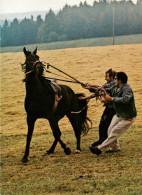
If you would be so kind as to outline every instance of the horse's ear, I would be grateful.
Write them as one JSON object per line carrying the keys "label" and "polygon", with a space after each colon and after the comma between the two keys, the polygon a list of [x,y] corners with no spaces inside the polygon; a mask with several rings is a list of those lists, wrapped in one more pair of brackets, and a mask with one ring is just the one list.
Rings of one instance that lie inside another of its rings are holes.
{"label": "horse's ear", "polygon": [[27,52],[25,46],[23,49],[24,54],[27,55]]}
{"label": "horse's ear", "polygon": [[36,56],[37,50],[37,46],[36,48],[33,52]]}

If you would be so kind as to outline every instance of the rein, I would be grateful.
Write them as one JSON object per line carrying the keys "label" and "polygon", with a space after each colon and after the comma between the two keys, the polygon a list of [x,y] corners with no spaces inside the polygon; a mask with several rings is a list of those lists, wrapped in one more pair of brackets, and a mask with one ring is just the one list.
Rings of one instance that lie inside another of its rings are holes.
{"label": "rein", "polygon": [[[69,79],[67,77],[64,77],[64,76],[57,74],[47,70],[47,69],[46,72],[53,74],[53,75],[56,75],[66,79]],[[68,82],[68,80],[61,80],[62,81]],[[60,80],[60,79],[53,78],[53,79]],[[69,81],[69,82],[74,82],[74,81]],[[47,77],[47,78],[49,78]],[[52,78],[51,78],[52,79]]]}
{"label": "rein", "polygon": [[[74,83],[79,84],[83,85],[81,86],[86,86],[86,85],[78,80],[72,76],[59,69],[52,65],[48,63],[40,61],[35,61],[37,62],[29,62],[33,64],[32,67],[33,68],[35,67],[37,63],[41,63],[44,67],[42,68],[44,68],[46,72],[62,77],[68,79],[68,78],[55,73],[53,73],[47,70],[50,67],[51,67],[57,70],[70,78],[74,80],[68,80],[58,79],[51,77],[44,77],[48,79],[53,79],[61,81]],[[96,99],[101,99],[102,94],[100,94],[100,92],[104,94],[104,90],[96,88],[93,89],[95,89],[95,93],[96,93],[94,97],[96,97]],[[82,112],[86,107],[89,102],[91,98],[90,98],[89,99],[88,98],[86,102],[86,106],[85,106],[79,111],[71,111],[72,114],[78,114]],[[33,69],[25,73],[27,75],[33,72],[35,70]],[[24,65],[27,63],[25,62],[26,63],[22,64],[20,65]],[[45,67],[47,64],[47,69]]]}
{"label": "rein", "polygon": [[[64,74],[73,79],[72,81],[68,80],[59,79],[48,77],[45,78],[51,79],[55,79],[61,81],[70,82],[79,84],[84,85],[86,85],[75,78],[61,70],[50,64],[45,62],[41,62],[44,63],[48,66],[46,67],[49,68],[49,66],[55,69]],[[77,111],[71,111],[71,114],[79,114],[86,108],[88,103],[89,103],[90,99],[91,98],[87,99],[86,104],[81,110]],[[45,71],[48,72],[62,77],[62,76],[51,72],[47,70]],[[64,78],[66,78],[65,76]]]}
{"label": "rein", "polygon": [[[44,68],[46,72],[62,77],[68,79],[68,78],[58,74],[52,72],[48,70],[47,70],[50,66],[51,67],[57,70],[67,76],[71,78],[72,79],[74,80],[69,80],[59,79],[51,77],[44,77],[48,79],[53,79],[61,81],[74,83],[79,84],[83,85],[81,86],[86,86],[86,85],[78,80],[72,76],[63,71],[48,63],[41,61],[31,61],[33,62],[29,62],[33,64],[32,67],[33,68],[35,67],[37,63],[41,63],[44,67],[43,68]],[[93,88],[95,95],[94,97],[96,97],[96,99],[101,99],[102,96],[106,95],[106,94],[105,90],[101,88],[91,87],[92,88]],[[33,69],[25,73],[27,75],[33,72],[34,71]],[[20,65],[24,65],[27,63],[25,62],[26,63],[22,64]],[[45,66],[47,66],[47,68],[46,70]]]}
{"label": "rein", "polygon": [[33,72],[33,70],[29,71],[25,73],[27,75]]}
{"label": "rein", "polygon": [[[66,82],[77,83],[83,85],[85,84],[81,82],[75,78],[61,70],[50,64],[42,61],[35,61],[37,62],[32,62],[33,66],[32,64],[32,69],[38,62],[43,64],[45,71],[54,75],[61,76],[59,77],[66,78],[64,79],[60,79],[49,77],[44,77],[48,79],[53,79]],[[56,73],[50,72],[52,71],[47,70],[49,67],[49,66],[57,70],[67,76],[73,79],[74,80],[65,80],[65,79],[69,79],[68,78],[62,75],[60,75]],[[34,70],[33,69],[25,73],[27,75],[33,72]],[[21,64],[22,66],[26,64],[26,62],[23,64]],[[47,69],[45,67],[47,64]],[[27,62],[28,64],[28,61]]]}
{"label": "rein", "polygon": [[[80,84],[84,86],[85,86],[85,84],[81,82],[72,76],[59,69],[52,65],[48,63],[44,62],[41,63],[45,63],[47,66],[48,69],[49,67],[49,66],[53,68],[66,75],[74,80],[75,81],[65,80],[59,79],[47,77],[47,78],[51,79],[55,79],[61,81],[70,82]],[[94,89],[94,93],[96,94],[95,98],[96,96],[96,99],[101,99],[102,96],[106,95],[106,93],[104,89],[100,88],[92,87]],[[59,76],[64,77],[62,76],[51,72],[47,70],[45,71]],[[64,78],[66,78],[65,76]]]}
{"label": "rein", "polygon": [[[44,62],[42,62],[44,66],[45,63],[47,66],[47,68],[51,67],[55,69],[64,74],[73,79],[72,81],[70,80],[57,79],[55,78],[47,77],[45,78],[51,79],[55,79],[61,81],[75,83],[83,85],[81,86],[86,86],[86,85],[78,80],[72,76],[59,69],[52,65],[48,63]],[[106,95],[106,93],[104,89],[100,88],[92,87],[94,91],[96,100],[98,99],[102,99],[102,96]],[[56,75],[63,77],[63,76],[53,73],[45,69],[47,73],[48,72]],[[85,110],[85,106],[81,111],[77,112],[71,112],[74,113],[80,113],[84,108]],[[89,104],[87,103],[91,100],[89,99],[88,99],[89,101],[86,103]],[[66,78],[65,76],[64,78]]]}
{"label": "rein", "polygon": [[[76,83],[78,82],[68,80],[59,79],[52,77],[44,77],[48,79],[53,79],[66,82]],[[79,84],[80,83],[78,83],[78,84]]]}
{"label": "rein", "polygon": [[[48,66],[46,67],[49,68],[49,66],[55,69],[69,77],[73,79],[75,81],[69,81],[69,82],[77,83],[83,85],[85,84],[81,82],[72,76],[59,69],[52,65],[48,63],[44,62],[42,63],[44,63]],[[47,69],[46,71],[48,72]],[[50,73],[52,73],[51,71]],[[60,76],[59,74],[58,76]],[[54,72],[54,74],[55,74],[55,73]],[[57,80],[57,79],[56,78],[56,80]],[[65,81],[65,80],[64,79],[64,81]],[[68,82],[68,81],[67,81],[67,82]]]}

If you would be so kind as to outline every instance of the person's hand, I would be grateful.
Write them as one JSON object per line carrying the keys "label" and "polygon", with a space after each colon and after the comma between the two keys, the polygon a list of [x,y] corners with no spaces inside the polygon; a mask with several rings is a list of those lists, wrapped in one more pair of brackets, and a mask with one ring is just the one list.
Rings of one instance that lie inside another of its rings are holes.
{"label": "person's hand", "polygon": [[80,100],[83,100],[87,98],[83,96],[81,96],[77,98]]}
{"label": "person's hand", "polygon": [[92,98],[96,97],[96,94],[95,93],[91,93],[93,94],[89,97]]}
{"label": "person's hand", "polygon": [[102,87],[100,88],[98,88],[99,94],[99,95],[103,97],[104,96],[107,94],[104,88]]}
{"label": "person's hand", "polygon": [[104,88],[104,86],[99,86],[98,84],[98,89],[106,90]]}
{"label": "person's hand", "polygon": [[107,95],[104,96],[105,101],[113,101],[113,98],[111,96]]}
{"label": "person's hand", "polygon": [[108,102],[104,99],[101,99],[101,102],[105,104],[106,103]]}
{"label": "person's hand", "polygon": [[81,84],[82,87],[86,89],[90,89],[90,85],[89,87],[88,83],[84,83],[86,84]]}

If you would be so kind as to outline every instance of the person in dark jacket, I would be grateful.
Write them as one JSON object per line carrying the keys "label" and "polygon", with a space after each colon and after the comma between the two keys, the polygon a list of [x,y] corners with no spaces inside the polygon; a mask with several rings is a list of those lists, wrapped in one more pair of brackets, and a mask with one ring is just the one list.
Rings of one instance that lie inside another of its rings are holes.
{"label": "person in dark jacket", "polygon": [[[92,144],[93,147],[100,145],[107,137],[107,131],[111,121],[115,113],[115,110],[114,110],[112,102],[108,102],[104,103],[104,105],[105,108],[101,117],[100,123],[99,126],[99,139]],[[115,81],[114,79],[116,72],[114,70],[110,69],[105,72],[105,80],[107,81],[103,86],[104,89],[109,88],[115,85]],[[89,89],[89,91],[93,93],[94,91],[94,87],[99,87],[101,86],[91,84],[87,84],[84,88]]]}
{"label": "person in dark jacket", "polygon": [[127,130],[128,130],[135,120],[136,116],[137,116],[137,112],[136,110],[134,97],[132,89],[127,83],[128,78],[126,74],[123,72],[118,72],[115,77],[116,85],[113,86],[109,88],[104,89],[112,95],[105,95],[104,97],[105,101],[112,102],[116,113],[113,117],[113,118],[110,125],[108,129],[108,138],[101,144],[97,147],[96,148],[91,146],[90,149],[91,152],[95,154],[99,155],[109,147],[110,147],[110,150],[107,152],[115,152],[120,151],[120,147],[118,142],[118,138]]}

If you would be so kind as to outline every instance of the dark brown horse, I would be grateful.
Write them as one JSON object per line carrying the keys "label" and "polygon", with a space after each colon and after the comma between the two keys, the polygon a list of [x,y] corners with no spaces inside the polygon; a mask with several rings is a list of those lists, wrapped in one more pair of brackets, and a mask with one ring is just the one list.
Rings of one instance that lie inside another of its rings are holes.
{"label": "dark brown horse", "polygon": [[[87,106],[86,100],[79,100],[78,97],[83,94],[75,94],[71,88],[65,85],[60,85],[61,89],[62,99],[58,103],[56,111],[53,111],[53,108],[55,100],[55,93],[52,88],[49,80],[48,80],[43,76],[44,66],[39,60],[39,56],[37,54],[37,47],[33,52],[29,51],[24,47],[23,51],[25,55],[26,59],[24,64],[22,64],[22,68],[25,73],[25,82],[26,90],[25,105],[25,109],[27,113],[27,122],[28,128],[26,148],[25,153],[22,159],[22,162],[27,162],[28,160],[30,144],[34,128],[35,121],[39,118],[44,118],[48,119],[55,139],[50,149],[45,153],[49,154],[53,153],[58,142],[59,142],[61,146],[64,150],[65,154],[69,155],[71,152],[70,148],[65,146],[67,145],[61,140],[61,133],[58,124],[59,120],[66,115],[71,123],[74,130],[77,141],[77,148],[76,146],[77,151],[81,151],[80,146],[81,133],[83,132],[86,133],[89,128],[87,114]],[[78,113],[71,113],[72,111],[76,112],[82,109],[84,106],[85,108],[82,112]]]}

